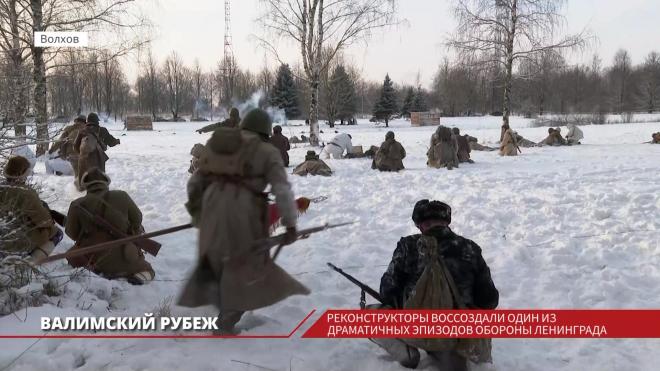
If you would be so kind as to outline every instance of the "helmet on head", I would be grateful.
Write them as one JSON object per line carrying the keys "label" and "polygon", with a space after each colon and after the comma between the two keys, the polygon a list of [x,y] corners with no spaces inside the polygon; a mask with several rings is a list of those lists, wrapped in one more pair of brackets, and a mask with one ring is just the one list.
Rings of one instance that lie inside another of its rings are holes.
{"label": "helmet on head", "polygon": [[87,123],[99,125],[100,122],[99,117],[96,113],[92,112],[87,116]]}
{"label": "helmet on head", "polygon": [[389,139],[394,139],[395,137],[395,136],[394,132],[390,131],[388,131],[385,136],[386,140]]}
{"label": "helmet on head", "polygon": [[447,222],[447,224],[451,224],[451,207],[446,203],[434,200],[430,202],[427,198],[419,201],[415,204],[412,216],[413,222],[417,225],[430,220],[438,220]]}
{"label": "helmet on head", "polygon": [[4,167],[4,174],[7,179],[16,179],[26,177],[28,177],[31,166],[30,162],[26,158],[22,156],[15,156],[10,158],[7,162]]}
{"label": "helmet on head", "polygon": [[452,129],[452,133],[456,135],[460,135],[460,129],[456,127],[455,127],[453,128]]}
{"label": "helmet on head", "polygon": [[275,125],[272,130],[273,130],[273,133],[281,133],[282,131],[282,127],[279,125]]}
{"label": "helmet on head", "polygon": [[315,151],[307,151],[307,153],[305,157],[305,161],[314,160],[320,159],[319,158]]}
{"label": "helmet on head", "polygon": [[252,110],[245,116],[241,122],[240,127],[241,129],[257,133],[266,135],[270,135],[272,130],[272,121],[269,115],[263,110],[257,108]]}

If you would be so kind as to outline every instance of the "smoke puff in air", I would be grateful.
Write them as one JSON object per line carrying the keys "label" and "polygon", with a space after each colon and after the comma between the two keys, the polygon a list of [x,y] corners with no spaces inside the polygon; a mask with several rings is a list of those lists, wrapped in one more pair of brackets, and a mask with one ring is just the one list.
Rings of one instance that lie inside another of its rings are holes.
{"label": "smoke puff in air", "polygon": [[256,91],[245,101],[236,105],[236,107],[239,111],[242,118],[247,112],[253,109],[257,108],[261,108],[268,113],[274,123],[282,124],[286,125],[288,120],[287,120],[285,112],[283,109],[266,105],[264,97],[265,95],[263,90],[261,89]]}

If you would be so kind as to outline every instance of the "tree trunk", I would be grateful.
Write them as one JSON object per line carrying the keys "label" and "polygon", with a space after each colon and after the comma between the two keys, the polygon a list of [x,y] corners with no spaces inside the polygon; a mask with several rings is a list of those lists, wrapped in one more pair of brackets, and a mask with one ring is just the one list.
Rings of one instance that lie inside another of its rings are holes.
{"label": "tree trunk", "polygon": [[[36,155],[40,156],[46,153],[49,144],[48,121],[46,91],[46,71],[44,57],[44,48],[31,46],[32,54],[33,64],[34,98],[36,134],[38,143],[36,149]],[[32,22],[33,20],[32,28],[33,32],[42,32],[43,23],[42,0],[31,0]]]}
{"label": "tree trunk", "polygon": [[317,74],[310,84],[311,91],[310,108],[309,116],[310,128],[310,144],[313,146],[319,146],[319,135],[318,110],[319,79]]}
{"label": "tree trunk", "polygon": [[20,45],[19,30],[17,9],[17,1],[13,0],[8,3],[10,29],[12,34],[12,49],[9,53],[9,57],[11,61],[10,72],[11,81],[12,81],[10,88],[11,102],[8,113],[9,117],[9,122],[14,126],[14,133],[17,137],[26,135],[25,120],[25,115],[27,111],[27,104],[25,95],[27,84],[24,76],[22,51]]}
{"label": "tree trunk", "polygon": [[507,36],[506,53],[505,73],[504,82],[503,113],[503,125],[509,126],[509,119],[511,112],[511,101],[512,79],[512,74],[514,54],[514,41],[516,32],[517,14],[517,0],[513,0],[511,8],[511,28],[508,32]]}

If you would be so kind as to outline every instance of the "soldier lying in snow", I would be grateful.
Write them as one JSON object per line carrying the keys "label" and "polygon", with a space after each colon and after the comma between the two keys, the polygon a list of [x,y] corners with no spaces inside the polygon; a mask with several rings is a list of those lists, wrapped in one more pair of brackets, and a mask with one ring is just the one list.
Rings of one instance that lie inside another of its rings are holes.
{"label": "soldier lying in snow", "polygon": [[14,233],[3,237],[0,245],[3,252],[29,254],[29,259],[36,263],[48,257],[55,247],[62,239],[63,233],[55,224],[48,209],[40,199],[36,191],[30,188],[25,184],[30,173],[30,163],[25,157],[15,156],[9,159],[5,165],[4,170],[5,181],[0,186],[0,220],[11,223]]}
{"label": "soldier lying in snow", "polygon": [[650,143],[656,144],[660,144],[660,132],[658,132],[653,134],[652,135],[652,141]]}
{"label": "soldier lying in snow", "polygon": [[548,136],[542,141],[537,145],[542,146],[556,146],[567,145],[567,141],[561,136],[561,128],[548,128]]}
{"label": "soldier lying in snow", "polygon": [[[499,299],[499,294],[492,280],[490,271],[483,257],[481,248],[474,242],[455,234],[449,227],[451,220],[451,208],[446,204],[438,201],[420,200],[415,205],[412,217],[414,223],[421,233],[401,238],[397,245],[388,268],[381,278],[380,295],[385,307],[400,309],[496,309]],[[491,361],[490,339],[372,339],[372,341],[381,346],[405,367],[416,368],[421,357],[418,348],[426,351],[438,365],[439,369],[457,371],[467,370],[467,359],[479,363]],[[425,290],[418,289],[423,286]]]}
{"label": "soldier lying in snow", "polygon": [[490,147],[479,144],[477,139],[478,138],[467,135],[466,136],[471,151],[495,151],[498,149],[496,148]]}
{"label": "soldier lying in snow", "polygon": [[[131,236],[143,233],[142,220],[142,213],[128,194],[120,190],[109,190],[110,178],[98,168],[93,168],[81,176],[81,186],[87,193],[84,197],[78,198],[71,203],[67,217],[65,232],[75,243],[70,251],[122,238],[113,234],[113,232],[98,224],[89,215],[96,215],[125,235]],[[83,267],[99,275],[109,279],[125,278],[131,284],[142,284],[154,279],[155,273],[151,265],[147,262],[141,249],[132,243],[128,243],[123,246],[109,249],[102,252],[67,259],[73,267]]]}
{"label": "soldier lying in snow", "polygon": [[314,151],[308,151],[305,157],[305,161],[297,166],[294,170],[292,174],[302,176],[312,175],[314,176],[318,175],[323,176],[331,176],[332,172],[331,168],[323,161],[319,157]]}
{"label": "soldier lying in snow", "polygon": [[372,168],[381,171],[399,171],[405,169],[402,161],[406,156],[406,152],[403,146],[399,142],[395,140],[395,136],[394,132],[390,131],[386,133],[385,141],[381,145],[377,151],[372,164]]}

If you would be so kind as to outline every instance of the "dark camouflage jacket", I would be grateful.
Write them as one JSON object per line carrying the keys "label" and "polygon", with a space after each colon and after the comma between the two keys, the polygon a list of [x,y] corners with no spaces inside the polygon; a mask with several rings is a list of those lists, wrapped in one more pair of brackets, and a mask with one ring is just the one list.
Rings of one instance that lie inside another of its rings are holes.
{"label": "dark camouflage jacket", "polygon": [[[491,278],[490,271],[481,254],[481,248],[475,243],[456,234],[448,227],[436,227],[427,232],[438,240],[438,247],[446,265],[453,278],[467,308],[493,309],[498,306],[499,294]],[[405,301],[409,297],[424,269],[423,261],[419,256],[417,241],[421,235],[417,234],[405,237],[399,241],[387,270],[381,279],[380,292],[385,304],[399,309]]]}

